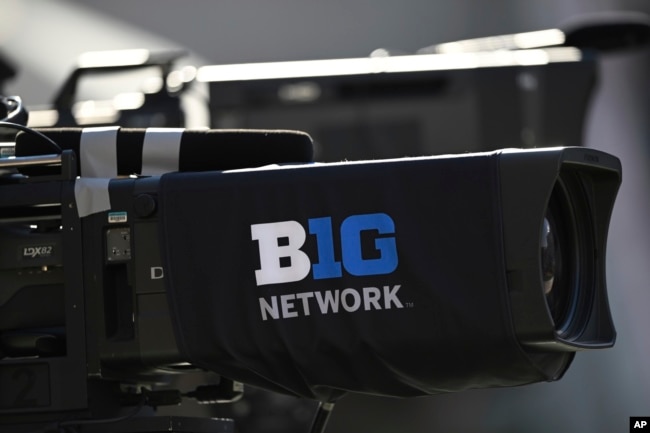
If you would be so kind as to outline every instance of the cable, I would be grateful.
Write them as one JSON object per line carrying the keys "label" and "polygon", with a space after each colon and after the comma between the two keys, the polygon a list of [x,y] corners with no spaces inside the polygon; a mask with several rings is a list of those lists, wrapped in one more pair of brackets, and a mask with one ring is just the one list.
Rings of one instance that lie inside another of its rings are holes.
{"label": "cable", "polygon": [[62,150],[58,144],[48,137],[42,133],[36,130],[20,124],[4,121],[0,121],[0,128],[6,128],[13,129],[28,133],[33,134],[44,140],[57,154],[61,154]]}

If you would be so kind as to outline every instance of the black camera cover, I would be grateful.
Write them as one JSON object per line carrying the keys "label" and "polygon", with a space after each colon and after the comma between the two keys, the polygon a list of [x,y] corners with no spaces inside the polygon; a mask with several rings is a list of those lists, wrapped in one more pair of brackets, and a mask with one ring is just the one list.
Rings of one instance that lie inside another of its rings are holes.
{"label": "black camera cover", "polygon": [[245,383],[318,400],[333,400],[349,391],[379,395],[407,397],[488,387],[513,386],[560,379],[574,355],[567,352],[526,352],[518,342],[513,328],[504,259],[499,188],[498,152],[441,158],[421,158],[268,168],[227,172],[171,173],[160,177],[160,235],[167,286],[178,345],[185,358],[195,365]]}

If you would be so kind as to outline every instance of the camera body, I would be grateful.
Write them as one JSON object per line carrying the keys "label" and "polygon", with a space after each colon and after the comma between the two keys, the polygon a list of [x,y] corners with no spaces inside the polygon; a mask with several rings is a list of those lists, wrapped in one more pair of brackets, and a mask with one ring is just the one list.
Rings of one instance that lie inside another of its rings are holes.
{"label": "camera body", "polygon": [[[204,403],[229,401],[241,397],[242,385],[181,362],[172,332],[164,291],[158,277],[160,260],[152,271],[147,264],[157,256],[158,235],[147,237],[156,221],[148,219],[146,224],[137,224],[137,211],[129,212],[129,221],[111,212],[82,217],[80,206],[85,199],[102,201],[80,193],[85,154],[81,128],[45,130],[63,149],[60,154],[52,154],[39,132],[20,134],[16,140],[16,158],[1,160],[2,213],[0,235],[2,247],[0,314],[0,415],[3,431],[21,432],[52,427],[52,423],[84,424],[74,420],[110,420],[111,424],[127,407],[173,405],[181,403],[181,391],[169,386],[175,375],[199,375],[203,382],[199,390],[184,394]],[[284,157],[298,163],[311,161],[311,140],[306,134],[282,131],[192,131],[184,134],[185,142],[176,130],[166,131],[179,138],[180,169],[192,170],[240,167],[241,159],[260,165],[282,162]],[[102,130],[120,143],[113,142],[113,148],[127,164],[117,167],[110,193],[114,206],[131,209],[142,205],[126,191],[137,181],[127,174],[143,171],[144,130],[117,133],[117,129]],[[215,420],[191,421],[180,423],[193,432],[215,431]],[[232,420],[217,422],[219,429],[232,429]],[[140,152],[137,169],[131,156],[135,146]],[[153,178],[137,179],[138,188],[145,188]],[[145,268],[154,275],[142,278],[136,270]],[[137,242],[132,247],[129,232],[137,234]],[[131,254],[135,247],[142,251],[137,260]],[[198,145],[207,155],[194,149]]]}

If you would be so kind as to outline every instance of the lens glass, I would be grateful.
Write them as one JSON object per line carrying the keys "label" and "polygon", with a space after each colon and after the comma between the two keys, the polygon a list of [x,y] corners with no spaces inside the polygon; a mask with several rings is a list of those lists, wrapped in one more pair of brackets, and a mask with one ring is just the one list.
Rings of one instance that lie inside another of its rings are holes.
{"label": "lens glass", "polygon": [[593,236],[594,230],[590,206],[586,199],[587,195],[582,177],[576,171],[568,170],[560,173],[552,192],[542,224],[540,244],[541,252],[540,261],[542,285],[549,314],[553,322],[555,334],[566,341],[580,339],[589,323],[593,308],[595,284],[594,279],[596,252],[593,245]]}
{"label": "lens glass", "polygon": [[544,292],[549,310],[557,329],[563,327],[569,318],[572,307],[573,290],[572,286],[567,280],[565,272],[567,272],[565,262],[566,259],[560,232],[555,220],[555,216],[549,210],[543,222],[541,241],[541,262],[543,286]]}

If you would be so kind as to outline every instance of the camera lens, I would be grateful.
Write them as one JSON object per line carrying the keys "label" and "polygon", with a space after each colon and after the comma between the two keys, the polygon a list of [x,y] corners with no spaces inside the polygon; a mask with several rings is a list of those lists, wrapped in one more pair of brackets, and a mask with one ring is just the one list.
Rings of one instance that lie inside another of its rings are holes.
{"label": "camera lens", "polygon": [[568,283],[565,273],[564,256],[563,245],[554,216],[549,211],[544,219],[543,223],[541,243],[541,262],[543,286],[547,304],[552,318],[557,328],[563,327],[570,315],[572,305],[573,291],[572,285]]}
{"label": "camera lens", "polygon": [[543,222],[540,242],[541,252],[540,261],[543,290],[549,312],[554,324],[557,334],[567,338],[579,331],[583,317],[581,311],[581,302],[585,301],[580,273],[586,271],[580,265],[581,259],[576,209],[572,204],[577,194],[570,194],[576,188],[570,189],[575,182],[565,181],[559,179],[553,189]]}

